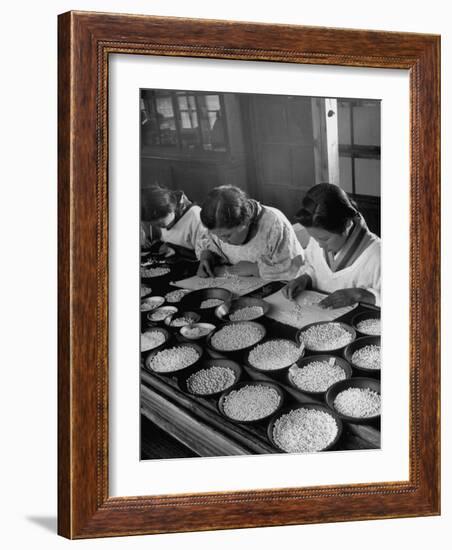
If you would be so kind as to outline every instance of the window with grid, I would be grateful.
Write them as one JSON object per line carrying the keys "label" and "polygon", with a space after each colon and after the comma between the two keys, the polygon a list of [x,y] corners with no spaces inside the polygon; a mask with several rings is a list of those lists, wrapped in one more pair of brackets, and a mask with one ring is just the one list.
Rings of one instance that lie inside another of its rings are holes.
{"label": "window with grid", "polygon": [[184,152],[227,152],[227,139],[224,121],[224,107],[221,95],[201,92],[152,90],[141,90],[141,110],[142,140],[143,146],[157,147]]}
{"label": "window with grid", "polygon": [[344,190],[354,195],[380,196],[380,158],[381,154],[380,141],[381,137],[380,110],[380,100],[348,99],[338,99],[338,108],[339,152],[340,174],[340,183]]}

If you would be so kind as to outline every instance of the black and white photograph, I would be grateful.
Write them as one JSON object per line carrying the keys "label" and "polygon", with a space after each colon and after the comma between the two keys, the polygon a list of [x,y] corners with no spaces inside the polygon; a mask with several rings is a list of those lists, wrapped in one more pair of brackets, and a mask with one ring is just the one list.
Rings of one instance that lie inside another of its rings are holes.
{"label": "black and white photograph", "polygon": [[140,392],[141,460],[379,449],[381,420],[380,361],[381,232],[380,181],[381,101],[377,99],[162,89],[139,90],[140,140],[140,265],[141,379]]}

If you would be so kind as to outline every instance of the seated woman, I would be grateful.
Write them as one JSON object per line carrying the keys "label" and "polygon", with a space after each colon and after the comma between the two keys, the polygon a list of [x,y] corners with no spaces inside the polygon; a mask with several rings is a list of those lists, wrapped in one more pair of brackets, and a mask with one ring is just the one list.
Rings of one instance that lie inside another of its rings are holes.
{"label": "seated woman", "polygon": [[159,241],[194,251],[197,242],[206,231],[200,220],[200,207],[191,203],[182,191],[175,191],[156,185],[141,190],[141,247],[145,249],[151,247],[154,243]]}
{"label": "seated woman", "polygon": [[305,251],[306,263],[303,274],[288,284],[283,290],[286,297],[292,300],[305,289],[311,287],[331,294],[320,303],[323,307],[337,308],[353,304],[360,301],[380,305],[380,239],[374,234],[370,232],[363,218],[345,192],[338,186],[326,183],[316,185],[309,190],[303,200],[301,209],[297,215],[297,219],[306,229],[311,237]]}
{"label": "seated woman", "polygon": [[206,277],[228,273],[243,276],[258,276],[268,280],[288,280],[297,276],[303,263],[303,250],[298,241],[291,225],[283,213],[275,208],[264,206],[247,196],[242,189],[232,186],[223,186],[212,189],[201,208],[201,220],[209,231],[201,240],[197,249],[197,254],[200,259],[198,276]]}

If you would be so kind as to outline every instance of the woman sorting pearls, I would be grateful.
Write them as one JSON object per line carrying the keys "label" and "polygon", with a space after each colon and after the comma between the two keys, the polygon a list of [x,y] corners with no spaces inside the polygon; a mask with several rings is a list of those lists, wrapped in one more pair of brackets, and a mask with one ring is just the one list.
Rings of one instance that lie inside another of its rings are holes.
{"label": "woman sorting pearls", "polygon": [[313,186],[304,197],[301,210],[297,213],[297,219],[306,229],[311,237],[305,251],[306,261],[303,273],[289,283],[282,291],[288,299],[295,299],[301,292],[310,287],[330,294],[319,303],[323,307],[339,308],[361,302],[380,305],[380,239],[368,229],[364,219],[354,204],[340,187],[326,183]]}
{"label": "woman sorting pearls", "polygon": [[208,231],[198,243],[197,254],[200,259],[198,275],[204,277],[231,275],[260,277],[267,280],[289,280],[298,276],[304,261],[303,250],[290,223],[281,211],[275,208],[262,205],[257,201],[249,198],[242,189],[232,186],[222,186],[213,189],[208,195],[201,208],[201,220]]}
{"label": "woman sorting pearls", "polygon": [[[200,220],[200,207],[192,203],[182,191],[176,191],[155,185],[142,189],[141,196],[141,246],[143,250],[149,248],[156,242],[168,243],[182,248],[182,249],[194,251],[198,241],[206,231]],[[165,253],[165,244],[161,247],[160,252]]]}

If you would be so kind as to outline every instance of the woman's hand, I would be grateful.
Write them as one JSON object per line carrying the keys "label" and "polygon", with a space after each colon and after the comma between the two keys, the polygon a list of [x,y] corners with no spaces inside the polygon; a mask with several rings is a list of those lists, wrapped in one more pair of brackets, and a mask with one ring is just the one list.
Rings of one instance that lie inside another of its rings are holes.
{"label": "woman's hand", "polygon": [[229,266],[223,265],[218,265],[214,267],[214,276],[217,277],[222,277],[227,276],[227,275],[229,272]]}
{"label": "woman's hand", "polygon": [[259,273],[258,265],[256,263],[245,261],[241,261],[236,264],[227,267],[226,272],[231,274],[240,276],[249,277],[253,276],[258,277]]}
{"label": "woman's hand", "polygon": [[161,245],[158,250],[158,254],[161,256],[165,256],[171,252],[169,251],[173,250],[165,243]]}
{"label": "woman's hand", "polygon": [[351,288],[347,289],[341,289],[332,293],[320,302],[319,305],[324,308],[332,308],[334,309],[349,306],[361,301],[369,303],[375,303],[375,298],[373,294],[365,289],[359,288]]}
{"label": "woman's hand", "polygon": [[217,261],[217,257],[212,251],[204,250],[201,254],[200,261],[197,272],[197,276],[204,278],[209,277],[215,277],[214,272]]}
{"label": "woman's hand", "polygon": [[311,282],[310,275],[304,274],[299,277],[288,283],[282,290],[283,296],[290,300],[294,300],[300,293],[304,291]]}

